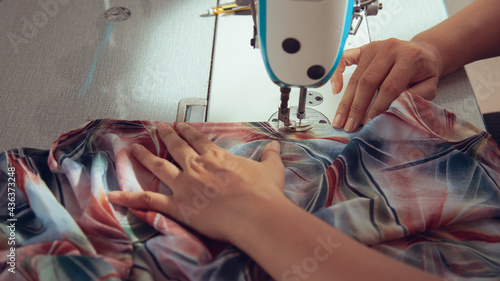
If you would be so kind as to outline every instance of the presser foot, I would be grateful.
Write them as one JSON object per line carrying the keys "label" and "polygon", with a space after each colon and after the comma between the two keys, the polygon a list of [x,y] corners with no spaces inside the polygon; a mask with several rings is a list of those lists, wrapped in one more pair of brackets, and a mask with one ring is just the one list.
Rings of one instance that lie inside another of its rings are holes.
{"label": "presser foot", "polygon": [[311,124],[308,122],[297,122],[292,120],[289,124],[285,124],[284,122],[279,122],[278,125],[278,129],[281,130],[289,131],[294,132],[304,132],[309,130],[313,128],[312,124]]}
{"label": "presser foot", "polygon": [[[320,112],[312,108],[306,107],[306,119],[301,119],[295,118],[298,108],[295,106],[293,106],[284,113],[288,114],[279,114],[282,112],[280,110],[274,113],[268,120],[270,122],[278,123],[278,129],[285,131],[296,132],[303,132],[312,129],[315,125],[330,124],[330,122],[328,118]],[[291,118],[291,116],[295,116]]]}

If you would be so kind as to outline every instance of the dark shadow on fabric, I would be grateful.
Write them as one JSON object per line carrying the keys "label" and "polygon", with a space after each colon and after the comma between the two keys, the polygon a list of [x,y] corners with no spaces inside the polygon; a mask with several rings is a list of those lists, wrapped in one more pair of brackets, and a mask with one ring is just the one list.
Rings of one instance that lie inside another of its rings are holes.
{"label": "dark shadow on fabric", "polygon": [[485,114],[483,115],[488,132],[492,135],[496,142],[499,143],[500,139],[500,112],[493,112],[495,113],[491,113]]}

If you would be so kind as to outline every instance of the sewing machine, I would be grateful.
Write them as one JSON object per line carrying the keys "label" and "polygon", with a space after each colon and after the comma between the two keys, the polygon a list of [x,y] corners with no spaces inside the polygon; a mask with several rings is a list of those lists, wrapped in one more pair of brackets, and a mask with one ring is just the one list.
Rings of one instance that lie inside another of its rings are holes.
{"label": "sewing machine", "polygon": [[[368,15],[376,15],[380,7],[378,1],[345,0],[339,1],[283,0],[264,1],[242,0],[235,3],[251,6],[252,18],[241,16],[220,15],[215,41],[213,73],[208,108],[207,121],[281,121],[278,126],[291,131],[303,131],[311,129],[313,123],[330,123],[328,116],[332,117],[339,102],[341,95],[334,96],[329,81],[341,57],[344,48],[351,48],[360,46],[370,42],[367,24],[363,18]],[[248,34],[241,29],[244,25],[253,27],[251,45],[255,48],[259,48],[261,52],[248,48]],[[298,106],[288,107],[289,102],[296,102]],[[216,43],[231,41],[230,45]],[[345,76],[349,77],[352,71],[348,70]],[[222,100],[231,100],[230,105]],[[235,57],[240,61],[235,65]],[[279,106],[277,112],[275,107],[278,102]],[[234,30],[239,26],[240,30]]]}
{"label": "sewing machine", "polygon": [[[1,0],[0,5],[0,96],[0,118],[3,124],[0,139],[0,151],[18,147],[48,148],[60,135],[78,127],[86,121],[101,118],[202,122],[227,122],[278,121],[278,106],[281,102],[279,88],[268,76],[260,50],[250,47],[254,23],[251,16],[227,15],[200,17],[201,13],[223,1],[209,0],[151,0],[61,1]],[[347,37],[345,49],[360,46],[373,40],[384,40],[392,37],[405,40],[445,19],[447,15],[443,0],[402,1],[398,0],[383,0],[384,8],[376,16],[363,19],[356,34]],[[484,124],[466,72],[462,69],[442,79],[438,87],[438,95],[434,102],[484,130]],[[302,122],[319,123],[330,122],[343,94],[334,95],[328,82],[319,88],[307,88],[306,115]],[[291,87],[289,105],[298,105],[301,88]],[[290,119],[297,121],[297,106],[290,106]],[[344,71],[345,84],[355,67]]]}
{"label": "sewing machine", "polygon": [[[280,92],[281,103],[278,112],[278,119],[282,121],[285,129],[293,131],[302,131],[311,129],[311,124],[307,122],[302,122],[306,115],[307,88],[317,88],[326,84],[335,70],[340,60],[348,34],[355,35],[365,15],[374,15],[378,13],[379,5],[378,1],[344,0],[339,1],[303,0],[290,1],[286,0],[260,0],[257,8],[252,9],[256,19],[256,37],[253,42],[261,48],[266,69],[272,81],[281,87]],[[300,87],[299,103],[296,114],[298,121],[290,120],[290,109],[288,105],[290,87]],[[254,1],[250,0],[250,5],[255,8]]]}

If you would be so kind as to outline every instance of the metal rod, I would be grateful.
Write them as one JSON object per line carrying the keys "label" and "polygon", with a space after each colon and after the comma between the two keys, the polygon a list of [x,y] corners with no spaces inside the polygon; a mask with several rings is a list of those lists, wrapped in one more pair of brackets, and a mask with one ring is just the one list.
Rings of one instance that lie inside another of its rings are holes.
{"label": "metal rod", "polygon": [[280,87],[281,96],[280,98],[281,102],[280,109],[281,107],[281,112],[284,114],[286,114],[288,109],[288,105],[289,95],[291,90],[290,88],[282,87],[281,89]]}
{"label": "metal rod", "polygon": [[290,118],[289,120],[290,111],[288,105],[289,96],[291,91],[291,89],[286,87],[281,87],[280,90],[281,94],[280,101],[281,99],[281,104],[279,110],[278,119],[283,122],[286,126],[290,126]]}
{"label": "metal rod", "polygon": [[302,119],[305,119],[306,115],[305,112],[307,93],[307,88],[301,88],[300,91],[299,101],[297,113],[297,117],[299,120],[299,127],[301,124]]}

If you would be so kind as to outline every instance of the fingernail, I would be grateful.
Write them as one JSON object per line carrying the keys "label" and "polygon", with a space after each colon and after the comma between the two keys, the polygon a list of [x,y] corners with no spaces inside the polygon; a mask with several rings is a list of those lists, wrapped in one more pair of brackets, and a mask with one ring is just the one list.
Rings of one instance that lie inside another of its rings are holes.
{"label": "fingernail", "polygon": [[337,114],[334,119],[332,123],[333,127],[339,128],[340,126],[341,128],[342,122],[342,116],[341,114]]}
{"label": "fingernail", "polygon": [[373,118],[368,118],[365,123],[366,124],[368,124],[372,119]]}
{"label": "fingernail", "polygon": [[355,127],[355,122],[354,118],[350,117],[350,119],[349,117],[344,128],[345,131],[350,132],[354,131]]}
{"label": "fingernail", "polygon": [[278,141],[275,140],[271,142],[271,147],[275,150],[279,152],[280,150],[280,145]]}
{"label": "fingernail", "polygon": [[190,126],[185,123],[177,123],[178,128],[188,128],[186,127]]}
{"label": "fingernail", "polygon": [[333,94],[338,94],[338,90],[335,82],[331,82],[332,90],[333,90]]}

